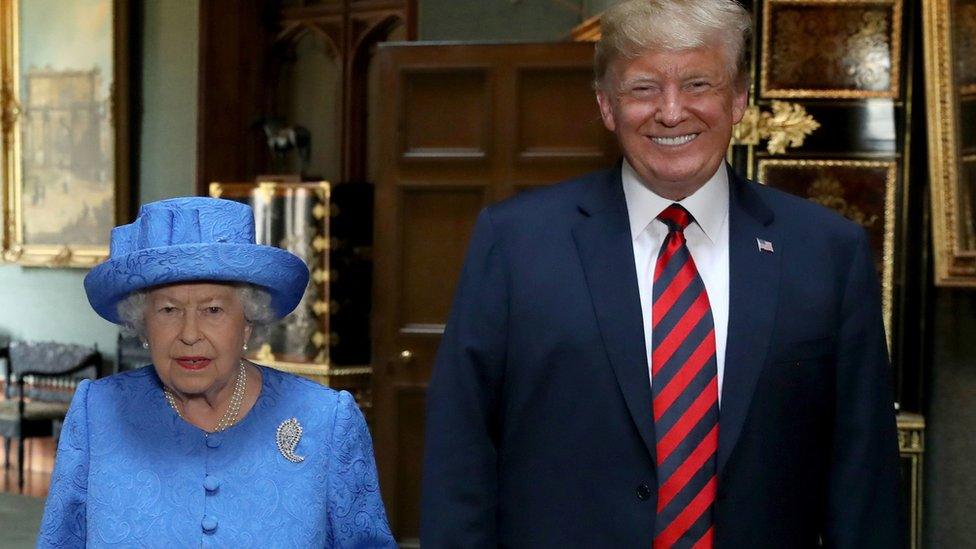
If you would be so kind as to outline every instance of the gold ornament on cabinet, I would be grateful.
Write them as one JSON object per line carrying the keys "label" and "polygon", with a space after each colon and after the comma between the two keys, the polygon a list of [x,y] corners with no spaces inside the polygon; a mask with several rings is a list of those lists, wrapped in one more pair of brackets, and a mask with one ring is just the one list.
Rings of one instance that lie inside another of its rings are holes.
{"label": "gold ornament on cabinet", "polygon": [[764,139],[768,140],[766,147],[770,154],[784,154],[788,148],[796,148],[802,146],[807,136],[820,127],[819,123],[808,113],[802,105],[780,101],[772,101],[771,106],[772,111],[761,111],[760,107],[755,105],[748,106],[741,121],[733,129],[733,144],[758,146]]}

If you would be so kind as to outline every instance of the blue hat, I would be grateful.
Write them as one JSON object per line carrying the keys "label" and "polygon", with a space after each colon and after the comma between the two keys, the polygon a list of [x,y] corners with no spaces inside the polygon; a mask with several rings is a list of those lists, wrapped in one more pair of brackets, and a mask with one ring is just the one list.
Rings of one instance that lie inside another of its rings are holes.
{"label": "blue hat", "polygon": [[113,323],[121,324],[116,305],[132,292],[156,286],[193,281],[213,281],[250,283],[266,289],[272,297],[272,306],[278,318],[284,317],[296,307],[305,292],[309,276],[308,268],[300,258],[282,249],[256,244],[253,211],[248,205],[233,201],[201,197],[187,197],[164,200],[143,205],[134,223],[112,229],[109,259],[91,270],[85,278],[84,284],[90,304],[99,315]]}

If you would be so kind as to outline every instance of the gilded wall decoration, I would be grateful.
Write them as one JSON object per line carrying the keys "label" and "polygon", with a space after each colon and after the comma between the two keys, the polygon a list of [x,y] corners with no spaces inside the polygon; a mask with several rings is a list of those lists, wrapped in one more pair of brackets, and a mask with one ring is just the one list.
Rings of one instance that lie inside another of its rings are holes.
{"label": "gilded wall decoration", "polygon": [[973,176],[972,159],[976,158],[976,138],[973,125],[976,111],[976,97],[966,92],[973,87],[971,81],[963,79],[961,72],[971,70],[971,59],[962,59],[960,47],[971,48],[971,38],[972,28],[959,25],[973,25],[970,9],[975,0],[923,0],[923,37],[929,162],[935,280],[937,285],[976,287],[976,245],[973,197],[976,192],[976,181]]}
{"label": "gilded wall decoration", "polygon": [[891,335],[891,317],[893,294],[895,207],[897,179],[897,161],[839,160],[781,160],[761,159],[758,165],[758,180],[768,185],[808,199],[833,209],[864,227],[869,237],[881,281],[886,332]]}
{"label": "gilded wall decoration", "polygon": [[763,138],[767,140],[767,151],[772,155],[785,153],[787,148],[797,148],[802,146],[807,136],[820,127],[820,123],[807,113],[802,105],[773,100],[770,111],[763,111],[756,105],[748,106],[741,121],[733,128],[733,145],[759,145]]}
{"label": "gilded wall decoration", "polygon": [[898,98],[899,93],[899,56],[902,27],[902,0],[769,0],[763,4],[763,26],[760,89],[761,97],[869,98],[874,97]]}

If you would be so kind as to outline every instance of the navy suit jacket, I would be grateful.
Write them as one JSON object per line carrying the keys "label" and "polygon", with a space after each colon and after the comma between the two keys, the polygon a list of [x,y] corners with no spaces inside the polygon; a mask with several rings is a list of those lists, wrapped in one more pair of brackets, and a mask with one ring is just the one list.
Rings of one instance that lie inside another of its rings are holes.
{"label": "navy suit jacket", "polygon": [[[655,530],[655,440],[647,359],[630,229],[618,167],[522,195],[487,208],[479,215],[429,388],[423,485],[421,541],[424,547],[649,547]],[[717,548],[792,547],[895,547],[900,543],[896,428],[878,282],[866,234],[857,225],[814,203],[731,175],[730,180],[730,315],[720,415],[715,539]],[[757,238],[773,243],[774,253],[759,250]]]}

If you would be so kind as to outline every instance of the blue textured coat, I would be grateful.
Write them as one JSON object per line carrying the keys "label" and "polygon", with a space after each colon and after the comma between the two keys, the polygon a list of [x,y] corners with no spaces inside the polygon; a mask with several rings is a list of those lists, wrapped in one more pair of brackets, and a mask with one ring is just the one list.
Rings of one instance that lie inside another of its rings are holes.
{"label": "blue textured coat", "polygon": [[[352,396],[270,368],[262,368],[262,390],[256,404],[240,422],[224,432],[209,435],[178,417],[165,401],[160,381],[151,365],[141,369],[79,385],[63,429],[38,543],[39,547],[264,547],[395,547],[382,505],[369,432]],[[295,417],[304,429],[295,453],[306,458],[298,464],[286,460],[276,445],[276,430],[283,421]]]}

